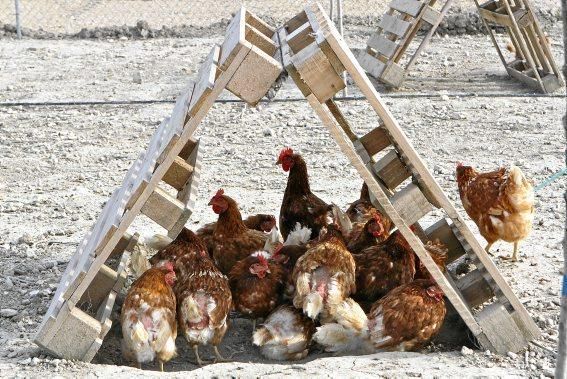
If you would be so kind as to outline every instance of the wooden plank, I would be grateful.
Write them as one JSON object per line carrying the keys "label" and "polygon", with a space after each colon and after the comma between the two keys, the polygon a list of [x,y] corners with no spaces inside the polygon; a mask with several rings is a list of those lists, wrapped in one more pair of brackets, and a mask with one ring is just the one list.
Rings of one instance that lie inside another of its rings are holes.
{"label": "wooden plank", "polygon": [[523,334],[518,327],[504,306],[498,303],[494,303],[487,306],[477,315],[477,319],[486,337],[492,345],[494,350],[498,353],[503,355],[508,352],[512,352],[516,353],[525,347],[527,341],[523,338]]}
{"label": "wooden plank", "polygon": [[274,35],[275,29],[254,14],[246,10],[245,15],[245,22],[249,25],[253,27],[265,35],[270,38]]}
{"label": "wooden plank", "polygon": [[315,41],[313,36],[310,34],[314,32],[311,28],[310,24],[307,22],[288,35],[287,34],[286,41],[290,48],[293,53],[297,53],[311,44]]}
{"label": "wooden plank", "polygon": [[187,161],[188,161],[194,150],[197,146],[199,142],[193,139],[190,139],[183,147],[178,156]]}
{"label": "wooden plank", "polygon": [[187,161],[193,168],[193,172],[191,177],[189,181],[185,185],[178,193],[177,198],[179,200],[187,206],[185,207],[192,211],[194,208],[197,194],[197,190],[200,178],[202,154],[199,151],[199,145],[200,141],[197,141],[195,147],[192,152],[192,154],[188,157]]}
{"label": "wooden plank", "polygon": [[250,51],[245,60],[241,65],[228,84],[226,88],[235,95],[254,107],[268,91],[283,70],[280,62],[267,54],[255,46],[251,46]]}
{"label": "wooden plank", "polygon": [[405,13],[414,17],[415,17],[419,14],[421,10],[425,3],[419,1],[413,0],[393,0],[389,5],[389,7],[394,9],[400,12]]}
{"label": "wooden plank", "polygon": [[425,230],[425,233],[430,240],[438,240],[444,244],[448,248],[448,252],[447,263],[448,264],[454,261],[465,254],[466,252],[458,238],[454,234],[452,229],[445,218],[443,218]]}
{"label": "wooden plank", "polygon": [[404,181],[411,176],[411,173],[400,159],[395,150],[391,150],[374,165],[374,171],[381,179],[389,189],[393,190]]}
{"label": "wooden plank", "polygon": [[406,71],[396,62],[391,61],[387,64],[379,80],[391,87],[398,87],[404,82],[405,76]]}
{"label": "wooden plank", "polygon": [[231,64],[234,58],[240,51],[242,44],[245,40],[245,19],[246,9],[242,6],[232,19],[227,29],[223,43],[221,47],[221,54],[219,60],[219,67],[224,70]]}
{"label": "wooden plank", "polygon": [[345,84],[342,79],[337,73],[317,44],[315,42],[310,45],[291,57],[291,61],[302,79],[310,89],[310,90],[319,100],[322,103],[333,97],[336,93],[345,88]]}
{"label": "wooden plank", "polygon": [[281,44],[282,61],[284,67],[294,82],[301,92],[303,96],[311,95],[311,91],[305,82],[301,79],[299,74],[293,65],[291,58],[292,53],[290,48],[286,41],[287,35],[285,28],[279,28],[278,31],[278,37]]}
{"label": "wooden plank", "polygon": [[384,14],[378,26],[385,31],[396,35],[401,38],[403,37],[411,25],[411,23],[394,16],[386,14]]}
{"label": "wooden plank", "polygon": [[473,308],[483,304],[494,296],[492,289],[482,274],[477,268],[457,280],[456,285],[469,306]]}
{"label": "wooden plank", "polygon": [[397,43],[391,40],[386,38],[381,34],[376,33],[371,36],[368,41],[367,44],[368,47],[374,50],[378,53],[388,58],[392,57],[398,47]]}
{"label": "wooden plank", "polygon": [[383,126],[380,126],[375,128],[360,138],[360,141],[370,156],[374,156],[375,155],[387,147],[391,145],[390,139],[386,130]]}
{"label": "wooden plank", "polygon": [[265,35],[255,28],[247,24],[245,27],[245,40],[249,42],[270,56],[273,56],[277,48],[277,47],[273,40]]}
{"label": "wooden plank", "polygon": [[[429,190],[455,224],[496,284],[514,308],[518,323],[522,325],[522,329],[532,340],[540,335],[540,331],[502,276],[490,258],[481,246],[457,211],[448,199],[400,128],[397,122],[389,111],[380,100],[380,97],[342,38],[331,24],[319,5],[310,5],[308,15],[313,28],[317,33],[317,39],[326,39],[351,76],[353,80],[385,125],[389,133],[412,164],[412,171],[417,172]],[[477,336],[481,334],[481,330],[467,308],[462,306],[451,293],[449,298],[473,334]],[[376,183],[375,185],[369,185],[370,190],[381,197],[380,186]],[[367,183],[374,181],[371,174],[367,174],[357,168]],[[423,262],[431,273],[435,269],[436,265],[432,262]],[[410,237],[408,241],[416,253],[415,241]],[[403,228],[404,236],[411,234],[410,230]],[[314,27],[313,23],[318,23],[318,27]],[[441,285],[446,295],[445,286]],[[422,254],[418,253],[420,260]],[[434,276],[436,282],[438,277]]]}
{"label": "wooden plank", "polygon": [[82,296],[77,305],[79,307],[85,307],[89,308],[94,316],[105,298],[108,296],[114,286],[118,276],[117,272],[106,265],[102,265],[91,284]]}
{"label": "wooden plank", "polygon": [[205,60],[198,73],[198,78],[195,85],[189,108],[189,113],[192,117],[196,114],[200,107],[212,90],[215,82],[217,67],[220,51],[219,46],[215,45]]}
{"label": "wooden plank", "polygon": [[168,230],[174,226],[179,218],[183,213],[185,209],[184,204],[170,195],[162,189],[157,186],[152,194],[145,203],[141,210],[142,213],[164,228]]}
{"label": "wooden plank", "polygon": [[394,194],[391,199],[391,203],[407,225],[411,225],[420,220],[425,215],[433,210],[433,206],[431,204],[423,194],[418,186],[411,182],[408,186]]}
{"label": "wooden plank", "polygon": [[192,175],[193,171],[193,167],[189,164],[182,158],[177,156],[170,167],[164,176],[162,180],[177,190],[182,190],[186,183]]}
{"label": "wooden plank", "polygon": [[303,25],[307,22],[308,22],[308,19],[304,10],[285,23],[284,28],[286,32],[286,33],[290,34],[294,32],[295,30]]}
{"label": "wooden plank", "polygon": [[435,9],[428,5],[422,15],[421,19],[431,25],[437,25],[440,21],[442,17],[441,12]]}
{"label": "wooden plank", "polygon": [[376,57],[369,54],[368,52],[361,50],[357,57],[359,63],[369,75],[376,79],[379,79],[386,65]]}
{"label": "wooden plank", "polygon": [[128,233],[125,233],[120,239],[113,250],[109,256],[109,258],[112,258],[121,255],[125,250],[130,242],[131,237],[133,236]]}
{"label": "wooden plank", "polygon": [[509,15],[505,14],[496,13],[486,9],[480,8],[479,7],[479,12],[481,16],[481,17],[490,22],[496,23],[496,24],[507,27],[511,27],[512,23]]}

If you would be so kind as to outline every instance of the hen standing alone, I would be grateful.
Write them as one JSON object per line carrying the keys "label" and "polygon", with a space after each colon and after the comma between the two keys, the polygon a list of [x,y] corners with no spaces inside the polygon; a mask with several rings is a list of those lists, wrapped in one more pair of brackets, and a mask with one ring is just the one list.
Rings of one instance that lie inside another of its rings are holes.
{"label": "hen standing alone", "polygon": [[461,200],[466,212],[477,225],[481,234],[487,241],[486,251],[488,252],[491,246],[500,239],[514,244],[512,259],[516,262],[519,242],[527,237],[531,231],[534,215],[534,189],[518,167],[513,166],[508,169],[501,168],[497,171],[485,173],[479,173],[470,166],[465,166],[459,163],[456,170],[458,186]]}
{"label": "hen standing alone", "polygon": [[176,299],[172,289],[176,276],[171,263],[167,263],[162,267],[151,268],[142,274],[132,285],[123,304],[121,314],[121,321],[123,338],[122,345],[123,353],[126,358],[135,360],[140,368],[142,363],[151,362],[157,357],[162,372],[163,370],[163,363],[168,361],[176,355],[175,339],[177,335],[176,310]]}
{"label": "hen standing alone", "polygon": [[306,164],[303,158],[299,154],[295,154],[291,148],[286,148],[281,151],[276,164],[281,164],[284,171],[289,173],[287,184],[281,206],[279,220],[280,229],[284,240],[299,222],[304,227],[310,228],[312,232],[311,238],[317,238],[322,227],[328,223],[328,218],[330,209],[329,205],[311,192]]}

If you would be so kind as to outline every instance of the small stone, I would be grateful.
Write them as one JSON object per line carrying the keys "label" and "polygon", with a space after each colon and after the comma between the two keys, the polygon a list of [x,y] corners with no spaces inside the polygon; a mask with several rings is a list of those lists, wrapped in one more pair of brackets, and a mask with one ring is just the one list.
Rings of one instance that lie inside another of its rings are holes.
{"label": "small stone", "polygon": [[18,313],[18,311],[14,309],[9,308],[5,308],[0,310],[0,316],[3,317],[10,318],[16,316]]}
{"label": "small stone", "polygon": [[32,236],[27,233],[26,233],[19,237],[19,238],[17,242],[19,244],[24,244],[31,245],[33,244],[33,240]]}
{"label": "small stone", "polygon": [[515,360],[519,357],[518,356],[516,353],[511,352],[507,352],[507,356],[512,359]]}
{"label": "small stone", "polygon": [[273,132],[272,129],[268,128],[266,128],[263,130],[263,134],[265,137],[272,136],[273,136]]}
{"label": "small stone", "polygon": [[37,357],[33,357],[35,358],[32,358],[30,363],[28,364],[33,367],[38,365],[40,361],[39,360]]}
{"label": "small stone", "polygon": [[441,100],[443,101],[447,101],[449,100],[449,96],[447,95],[441,95]]}
{"label": "small stone", "polygon": [[138,84],[142,84],[142,76],[140,71],[135,71],[133,75],[133,83]]}
{"label": "small stone", "polygon": [[465,346],[463,346],[461,350],[461,354],[464,356],[472,355],[473,354],[473,350]]}
{"label": "small stone", "polygon": [[26,358],[28,359],[25,359],[19,362],[19,364],[24,365],[29,365],[31,362],[31,358]]}

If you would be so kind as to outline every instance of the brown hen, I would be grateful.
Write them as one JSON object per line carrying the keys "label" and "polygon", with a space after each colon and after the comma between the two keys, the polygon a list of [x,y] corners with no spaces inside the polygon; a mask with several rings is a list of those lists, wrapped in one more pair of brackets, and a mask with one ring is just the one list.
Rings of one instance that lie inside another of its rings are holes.
{"label": "brown hen", "polygon": [[486,252],[497,240],[503,240],[514,244],[512,259],[517,261],[518,246],[519,242],[527,237],[531,231],[534,215],[534,191],[532,186],[518,167],[513,166],[508,169],[502,168],[497,171],[485,173],[479,173],[469,166],[464,166],[459,162],[457,169],[457,179],[461,201],[467,213],[477,225],[481,235],[487,240]]}
{"label": "brown hen", "polygon": [[152,266],[157,267],[163,266],[166,262],[170,262],[174,263],[180,257],[187,254],[199,253],[206,250],[206,247],[203,241],[192,231],[186,228],[183,228],[179,235],[167,246],[159,251],[149,259]]}

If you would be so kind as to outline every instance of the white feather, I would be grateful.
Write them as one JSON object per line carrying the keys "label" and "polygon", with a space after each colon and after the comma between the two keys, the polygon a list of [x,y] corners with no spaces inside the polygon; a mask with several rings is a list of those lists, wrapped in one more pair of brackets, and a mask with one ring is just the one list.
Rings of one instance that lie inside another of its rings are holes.
{"label": "white feather", "polygon": [[296,223],[294,230],[289,233],[287,238],[285,242],[284,241],[284,246],[293,245],[302,245],[306,243],[311,239],[311,235],[312,231],[310,228],[302,226],[300,223]]}

